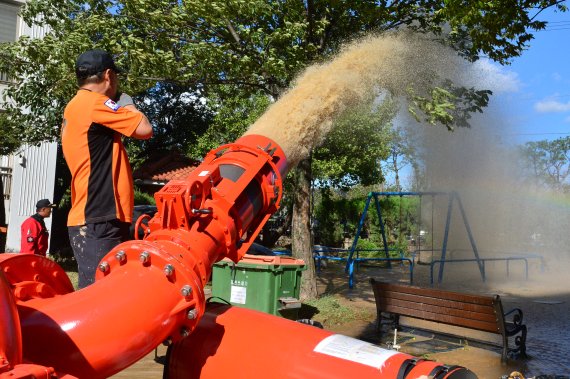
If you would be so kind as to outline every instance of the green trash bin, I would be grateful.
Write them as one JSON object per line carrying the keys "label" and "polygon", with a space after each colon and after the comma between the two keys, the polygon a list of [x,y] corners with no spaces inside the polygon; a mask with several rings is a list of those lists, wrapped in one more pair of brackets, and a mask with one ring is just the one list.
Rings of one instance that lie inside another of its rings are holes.
{"label": "green trash bin", "polygon": [[214,264],[212,284],[212,301],[219,302],[226,302],[236,306],[253,309],[294,320],[298,319],[298,314],[301,304],[299,297],[302,271],[306,269],[305,261],[285,256],[269,256],[245,255],[243,259],[236,264],[229,259],[225,259]]}

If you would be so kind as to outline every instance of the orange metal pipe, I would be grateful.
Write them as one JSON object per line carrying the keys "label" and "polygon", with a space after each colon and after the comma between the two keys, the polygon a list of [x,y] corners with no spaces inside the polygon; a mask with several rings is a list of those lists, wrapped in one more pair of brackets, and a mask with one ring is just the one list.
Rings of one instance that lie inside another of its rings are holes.
{"label": "orange metal pipe", "polygon": [[[85,378],[100,378],[107,377],[133,364],[165,340],[177,341],[189,335],[203,315],[205,308],[204,286],[210,278],[213,263],[225,257],[238,261],[245,253],[269,216],[277,210],[282,194],[282,175],[288,170],[284,153],[274,142],[263,136],[248,135],[229,145],[222,146],[208,154],[201,165],[184,181],[172,181],[155,194],[158,212],[149,222],[150,233],[143,241],[131,241],[121,244],[108,253],[100,263],[95,284],[76,292],[47,294],[38,289],[38,283],[32,285],[36,290],[24,292],[27,297],[19,300],[18,307],[22,333],[25,359],[34,363],[53,366],[58,372]],[[12,285],[18,285],[19,279],[13,278]]]}
{"label": "orange metal pipe", "polygon": [[191,336],[174,344],[169,347],[165,372],[165,378],[172,379],[215,379],[229,377],[236,379],[263,378],[281,379],[298,378],[324,379],[349,378],[367,378],[414,379],[424,376],[453,379],[477,379],[474,373],[462,367],[448,367],[436,362],[419,359],[409,355],[391,350],[386,350],[372,344],[317,328],[252,310],[219,304],[211,304],[200,324]]}
{"label": "orange metal pipe", "polygon": [[0,373],[22,362],[22,342],[20,324],[15,301],[11,290],[9,284],[6,280],[1,270],[0,272],[0,319],[2,323],[2,332],[0,332]]}
{"label": "orange metal pipe", "polygon": [[[23,363],[22,350],[22,339],[18,313],[16,303],[10,285],[6,279],[4,274],[4,270],[0,270],[0,319],[2,323],[2,331],[0,334],[0,379],[15,379],[19,378],[42,379],[51,379],[55,373],[53,367],[46,367],[34,364],[29,364]],[[2,262],[10,258],[6,254],[1,257]]]}

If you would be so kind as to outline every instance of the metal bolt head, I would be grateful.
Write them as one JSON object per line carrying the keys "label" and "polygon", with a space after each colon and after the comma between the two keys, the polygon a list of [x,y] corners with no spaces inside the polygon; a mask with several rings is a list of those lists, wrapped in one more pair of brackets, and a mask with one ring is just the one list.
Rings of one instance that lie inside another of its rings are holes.
{"label": "metal bolt head", "polygon": [[144,264],[150,261],[150,254],[148,252],[144,251],[140,254],[139,258],[140,262]]}
{"label": "metal bolt head", "polygon": [[98,267],[99,270],[104,273],[108,271],[109,269],[109,263],[105,261],[101,263],[100,263]]}
{"label": "metal bolt head", "polygon": [[186,297],[190,295],[192,292],[192,287],[189,285],[184,285],[181,289],[180,291],[182,295],[182,296]]}
{"label": "metal bolt head", "polygon": [[164,274],[169,277],[173,275],[175,270],[174,266],[170,264],[166,264],[163,270]]}
{"label": "metal bolt head", "polygon": [[117,261],[122,262],[126,260],[126,256],[125,252],[121,250],[122,251],[117,252],[115,255],[116,260],[119,260]]}
{"label": "metal bolt head", "polygon": [[180,330],[180,334],[184,339],[184,337],[188,337],[190,334],[189,330],[185,327],[182,327]]}
{"label": "metal bolt head", "polygon": [[196,309],[192,309],[187,312],[187,317],[189,320],[193,320],[197,318],[197,313]]}

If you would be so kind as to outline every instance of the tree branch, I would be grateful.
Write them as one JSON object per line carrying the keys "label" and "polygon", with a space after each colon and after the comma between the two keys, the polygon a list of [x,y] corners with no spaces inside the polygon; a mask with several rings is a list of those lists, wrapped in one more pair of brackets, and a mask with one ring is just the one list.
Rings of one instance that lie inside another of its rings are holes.
{"label": "tree branch", "polygon": [[241,41],[237,33],[233,27],[230,21],[226,19],[226,24],[231,34],[235,41],[238,45],[242,42]]}

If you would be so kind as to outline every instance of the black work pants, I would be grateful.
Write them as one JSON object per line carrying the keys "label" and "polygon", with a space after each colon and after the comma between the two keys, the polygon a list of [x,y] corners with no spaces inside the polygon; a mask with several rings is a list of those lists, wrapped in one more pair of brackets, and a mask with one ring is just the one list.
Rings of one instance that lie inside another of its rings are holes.
{"label": "black work pants", "polygon": [[113,248],[120,243],[129,239],[129,223],[116,219],[95,223],[90,223],[83,226],[68,227],[69,238],[78,267],[78,272],[79,280],[78,287],[81,289],[93,283],[95,278],[95,273],[99,263],[106,254]]}

